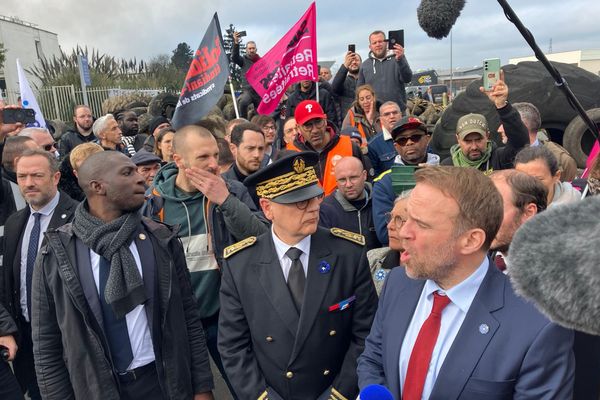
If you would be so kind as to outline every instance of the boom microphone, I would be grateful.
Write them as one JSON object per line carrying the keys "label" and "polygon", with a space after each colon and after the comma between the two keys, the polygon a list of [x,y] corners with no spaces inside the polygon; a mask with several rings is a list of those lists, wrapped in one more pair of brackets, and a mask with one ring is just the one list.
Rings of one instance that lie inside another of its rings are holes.
{"label": "boom microphone", "polygon": [[447,37],[465,5],[465,0],[422,0],[417,10],[417,15],[420,26],[426,32],[429,37],[440,39]]}
{"label": "boom microphone", "polygon": [[536,216],[524,224],[517,232],[510,246],[508,268],[509,276],[517,293],[533,301],[540,311],[562,326],[595,335],[600,335],[600,221],[600,198],[590,197],[576,203],[551,208]]}
{"label": "boom microphone", "polygon": [[360,391],[359,400],[394,400],[393,396],[389,390],[385,386],[374,384],[366,386],[361,392]]}

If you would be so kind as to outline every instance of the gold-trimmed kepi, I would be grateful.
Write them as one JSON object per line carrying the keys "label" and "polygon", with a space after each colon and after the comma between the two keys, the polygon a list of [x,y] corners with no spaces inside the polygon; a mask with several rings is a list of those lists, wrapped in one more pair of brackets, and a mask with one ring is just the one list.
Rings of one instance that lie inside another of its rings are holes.
{"label": "gold-trimmed kepi", "polygon": [[319,159],[318,153],[308,151],[289,154],[274,162],[268,166],[256,172],[245,179],[244,184],[249,187],[255,186],[258,197],[269,199],[275,202],[283,204],[288,204],[310,199],[323,194],[315,169]]}

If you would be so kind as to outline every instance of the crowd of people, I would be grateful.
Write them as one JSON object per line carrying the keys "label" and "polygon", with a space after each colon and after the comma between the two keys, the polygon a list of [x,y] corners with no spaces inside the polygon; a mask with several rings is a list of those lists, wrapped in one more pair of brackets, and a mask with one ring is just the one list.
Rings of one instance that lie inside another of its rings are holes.
{"label": "crowd of people", "polygon": [[[456,124],[456,143],[445,160],[430,150],[431,128],[407,111],[405,87],[413,76],[403,47],[398,43],[390,50],[382,30],[370,34],[368,59],[349,51],[334,77],[328,67],[320,70],[320,82],[302,81],[289,90],[286,116],[249,115],[261,100],[245,79],[239,101],[241,116],[216,129],[204,120],[174,130],[167,115],[156,116],[141,133],[136,113],[128,109],[96,117],[85,104],[73,109],[73,127],[57,141],[47,130],[0,122],[1,163],[0,220],[0,345],[7,362],[0,361],[0,399],[49,399],[213,399],[214,382],[209,360],[214,361],[234,399],[354,400],[362,389],[382,384],[395,399],[468,399],[472,398],[599,399],[600,343],[597,337],[560,327],[515,293],[510,282],[510,243],[519,227],[548,208],[573,203],[600,192],[600,161],[594,161],[588,179],[580,179],[572,158],[559,146],[540,136],[541,119],[536,107],[529,103],[511,104],[503,76],[486,94],[501,120],[500,136],[490,130],[484,114],[464,114]],[[239,55],[240,36],[235,32],[232,60],[246,72],[259,58],[255,41],[246,42],[246,55]]]}

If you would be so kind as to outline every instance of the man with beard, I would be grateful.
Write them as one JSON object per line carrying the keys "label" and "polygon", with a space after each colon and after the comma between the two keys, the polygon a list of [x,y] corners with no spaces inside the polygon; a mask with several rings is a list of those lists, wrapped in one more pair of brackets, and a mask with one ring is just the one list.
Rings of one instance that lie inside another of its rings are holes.
{"label": "man with beard", "polygon": [[496,265],[501,271],[505,271],[508,260],[508,255],[510,244],[515,233],[520,226],[533,217],[547,208],[547,190],[543,184],[537,179],[522,172],[512,169],[496,171],[490,176],[502,199],[504,213],[502,223],[496,236],[489,249],[493,251],[492,258]]}
{"label": "man with beard", "polygon": [[249,236],[261,234],[268,229],[268,223],[260,216],[255,214],[257,209],[243,184],[234,180],[226,180],[220,175],[218,166],[219,148],[213,135],[207,129],[194,125],[188,125],[177,130],[173,144],[173,162],[161,168],[154,180],[154,186],[148,190],[148,200],[143,214],[170,225],[180,225],[178,235],[184,246],[188,269],[191,275],[192,289],[196,298],[210,353],[213,359],[225,377],[217,347],[217,326],[219,314],[219,290],[221,282],[220,268],[222,264],[224,248]]}
{"label": "man with beard", "polygon": [[356,398],[356,357],[361,353],[377,302],[375,290],[369,273],[363,236],[337,228],[327,230],[318,227],[319,209],[323,193],[314,168],[319,158],[313,151],[288,154],[249,177],[245,184],[256,186],[264,214],[272,223],[272,229],[257,237],[251,237],[226,248],[220,297],[222,308],[219,320],[219,349],[237,395],[242,399],[273,399],[281,400],[328,399],[339,400]]}
{"label": "man with beard", "polygon": [[370,84],[375,91],[378,100],[383,102],[388,101],[393,101],[397,103],[403,112],[406,108],[406,98],[405,85],[411,81],[412,77],[412,72],[405,55],[405,50],[400,44],[396,43],[393,50],[388,50],[388,44],[384,32],[380,31],[374,31],[369,36],[369,58],[363,62],[360,68],[357,85]]}
{"label": "man with beard", "polygon": [[[230,142],[230,149],[234,157],[235,161],[229,170],[221,175],[228,180],[235,180],[243,183],[246,178],[260,168],[264,156],[265,140],[263,132],[257,125],[250,123],[242,123],[235,126],[231,133]],[[248,191],[258,210],[259,206],[260,208],[255,186],[249,186]]]}
{"label": "man with beard", "polygon": [[[296,109],[301,102],[308,100],[312,100],[316,101],[316,95],[317,85],[313,82],[309,80],[303,80],[295,86],[295,90],[288,97],[287,105],[290,115],[294,115]],[[337,114],[332,96],[324,87],[319,86],[319,98],[318,102],[327,115],[327,119],[337,127],[341,125]]]}
{"label": "man with beard", "polygon": [[274,119],[267,115],[255,115],[250,122],[260,128],[264,136],[265,143],[263,157],[261,163],[261,167],[267,166],[269,164],[277,157],[279,147],[276,145],[277,133],[277,126]]}
{"label": "man with beard", "polygon": [[347,52],[343,63],[338,70],[331,84],[333,92],[338,98],[340,106],[341,115],[345,116],[355,100],[355,93],[361,60],[360,55],[357,53]]}
{"label": "man with beard", "polygon": [[122,140],[124,146],[130,157],[142,148],[148,136],[144,134],[139,134],[139,124],[137,114],[133,111],[124,111],[116,114],[116,119],[123,135]]}
{"label": "man with beard", "polygon": [[241,68],[240,75],[242,78],[242,93],[238,99],[238,103],[241,118],[248,118],[248,108],[250,104],[253,104],[255,109],[256,110],[261,101],[260,97],[248,82],[246,78],[246,74],[253,64],[261,58],[257,53],[257,47],[255,41],[248,41],[246,44],[245,53],[242,58],[240,54],[240,39],[239,32],[233,32],[233,38],[232,61]]}
{"label": "man with beard", "polygon": [[[439,164],[439,157],[435,154],[427,152],[428,148],[428,144],[431,136],[428,132],[425,124],[417,118],[408,116],[401,119],[392,129],[391,134],[395,149],[398,154],[394,159],[394,166],[408,166],[435,165]],[[396,195],[393,188],[392,168],[380,174],[374,181],[373,198],[373,215],[377,236],[382,244],[388,245],[388,236],[387,223],[384,215],[392,210]]]}
{"label": "man with beard", "polygon": [[[502,223],[490,249],[492,251],[491,258],[497,268],[507,274],[506,268],[510,265],[510,246],[517,230],[526,222],[547,208],[547,188],[537,179],[515,169],[495,171],[491,176],[492,181],[500,193],[503,201],[504,214]],[[597,399],[600,393],[600,386],[598,382],[598,372],[600,368],[600,337],[581,332],[575,330],[573,348],[575,359],[575,366],[574,399]]]}
{"label": "man with beard", "polygon": [[377,384],[386,386],[395,398],[407,400],[426,398],[460,399],[493,397],[499,399],[528,398],[571,398],[573,389],[574,358],[572,352],[573,332],[551,322],[530,303],[516,295],[507,277],[488,261],[487,252],[501,225],[503,213],[502,198],[489,178],[473,168],[440,167],[430,166],[415,173],[416,185],[410,195],[407,206],[408,217],[399,232],[404,248],[399,261],[406,268],[395,268],[388,275],[373,325],[358,363],[359,387]]}
{"label": "man with beard", "polygon": [[504,80],[504,75],[501,71],[501,78],[489,92],[480,88],[487,96],[496,109],[508,141],[504,146],[498,147],[495,142],[491,140],[487,120],[484,115],[471,113],[463,116],[457,121],[456,132],[457,144],[450,148],[451,156],[442,161],[441,165],[451,165],[459,167],[470,167],[479,169],[489,175],[492,171],[513,168],[514,159],[517,153],[529,143],[529,133],[520,116],[519,112],[512,107],[508,100],[509,89]]}
{"label": "man with beard", "polygon": [[79,170],[79,182],[86,195],[86,200],[78,206],[72,223],[48,233],[46,244],[40,251],[34,275],[32,317],[35,364],[42,397],[49,400],[66,398],[141,400],[185,399],[211,400],[213,384],[201,321],[192,291],[181,244],[169,227],[141,217],[139,210],[144,203],[144,181],[131,160],[118,152],[100,152],[88,157]]}
{"label": "man with beard", "polygon": [[67,156],[73,148],[80,144],[93,141],[95,138],[92,131],[92,126],[94,121],[91,110],[87,105],[77,105],[74,109],[73,121],[75,126],[74,129],[70,129],[61,136],[58,149],[61,157]]}
{"label": "man with beard", "polygon": [[353,156],[358,158],[363,162],[363,156],[359,146],[351,141],[349,136],[341,135],[335,132],[333,128],[328,124],[327,117],[319,103],[313,100],[305,100],[298,105],[294,116],[296,120],[298,129],[300,133],[293,142],[287,144],[286,149],[294,151],[311,151],[319,153],[319,162],[316,167],[317,176],[327,196],[336,189],[337,185],[335,178],[334,168],[337,161],[342,158],[348,156]]}
{"label": "man with beard", "polygon": [[46,231],[60,227],[72,220],[77,203],[63,192],[59,192],[57,188],[60,177],[57,160],[52,154],[40,149],[26,150],[16,161],[15,170],[19,188],[28,206],[10,216],[3,227],[6,233],[3,252],[4,266],[2,272],[0,289],[3,303],[17,325],[19,332],[17,344],[19,348],[14,363],[15,374],[23,390],[33,400],[41,399],[35,374],[32,338],[32,296],[36,289],[32,284],[32,278],[35,269],[34,265]]}

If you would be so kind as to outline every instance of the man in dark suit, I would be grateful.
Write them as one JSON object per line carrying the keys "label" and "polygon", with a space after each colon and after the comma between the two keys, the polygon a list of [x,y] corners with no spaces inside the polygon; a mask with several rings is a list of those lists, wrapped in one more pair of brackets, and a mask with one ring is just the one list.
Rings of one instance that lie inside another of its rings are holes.
{"label": "man in dark suit", "polygon": [[385,385],[396,399],[511,399],[515,398],[556,399],[571,399],[574,379],[573,332],[552,323],[530,304],[516,295],[506,276],[490,263],[486,255],[503,219],[503,200],[490,179],[474,168],[442,167],[427,167],[414,174],[417,182],[408,201],[408,218],[399,233],[405,249],[401,255],[401,263],[406,268],[396,268],[389,274],[380,298],[379,307],[363,353],[359,358],[357,370],[361,389],[372,384]]}
{"label": "man in dark suit", "polygon": [[39,254],[33,278],[32,311],[32,334],[35,364],[40,391],[45,400],[79,399],[94,400],[162,400],[169,399],[214,400],[211,391],[213,385],[204,333],[196,301],[193,296],[181,243],[169,227],[142,217],[139,211],[145,200],[144,180],[131,160],[120,152],[99,152],[88,157],[78,171],[79,181],[87,199],[77,206],[72,223],[46,233],[46,241]]}
{"label": "man in dark suit", "polygon": [[257,237],[250,237],[225,249],[222,282],[220,297],[221,307],[218,344],[225,368],[238,397],[242,399],[283,399],[290,400],[321,399],[353,399],[357,396],[356,358],[362,350],[376,307],[376,294],[370,277],[363,236],[333,227],[330,231],[318,228],[319,206],[323,195],[314,167],[318,161],[318,154],[311,152],[300,152],[284,157],[247,178],[244,184],[255,185],[264,214],[272,223],[272,230]]}
{"label": "man in dark suit", "polygon": [[35,259],[47,229],[58,228],[72,219],[77,203],[67,195],[58,191],[57,187],[60,177],[58,162],[52,154],[41,149],[26,150],[16,161],[15,169],[18,186],[28,206],[10,216],[5,225],[4,258],[3,281],[0,287],[4,304],[17,324],[19,332],[18,352],[14,362],[15,373],[23,391],[28,393],[32,400],[40,399],[33,363],[31,335],[31,281]]}

